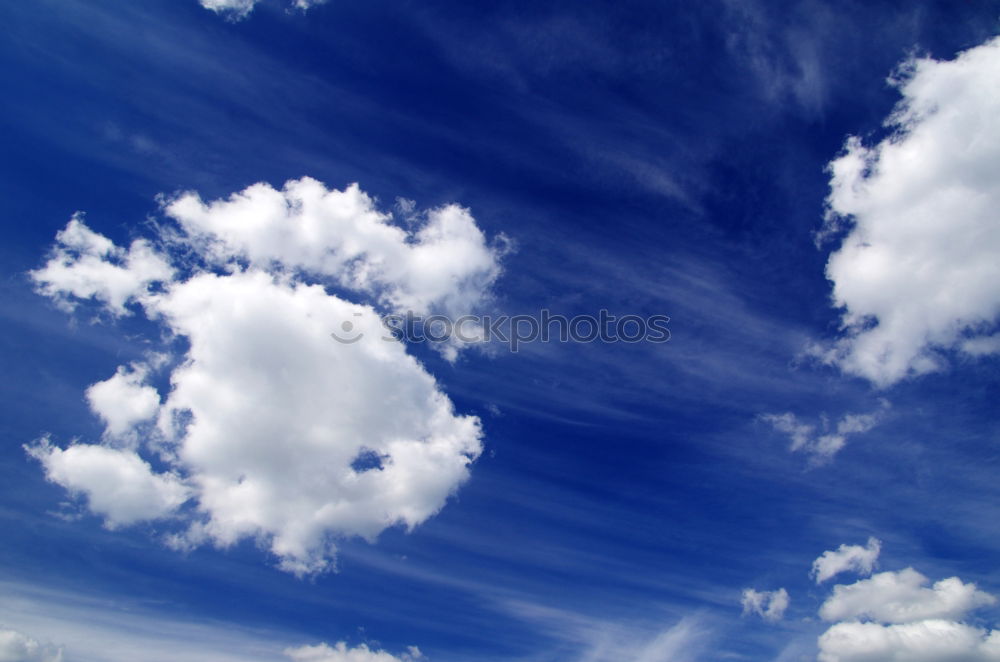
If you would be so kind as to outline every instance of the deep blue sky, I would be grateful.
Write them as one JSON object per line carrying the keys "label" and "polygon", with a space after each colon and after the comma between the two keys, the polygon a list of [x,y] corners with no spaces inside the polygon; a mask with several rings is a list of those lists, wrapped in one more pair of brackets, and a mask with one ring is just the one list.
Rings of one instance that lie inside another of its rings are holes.
{"label": "deep blue sky", "polygon": [[[909,54],[950,58],[997,33],[1000,2],[747,2],[614,2],[566,3],[329,2],[304,12],[264,0],[245,21],[228,22],[191,0],[107,1],[41,0],[3,3],[0,49],[3,219],[3,414],[0,453],[0,580],[17,587],[85,595],[119,610],[245,629],[284,646],[323,641],[374,642],[393,652],[415,644],[432,660],[585,660],[577,629],[598,627],[650,637],[687,616],[711,631],[709,659],[772,660],[794,641],[808,649],[823,626],[813,621],[821,596],[806,573],[823,550],[877,536],[884,541],[883,567],[915,566],[931,577],[956,575],[998,592],[998,362],[965,360],[946,372],[883,390],[800,358],[808,340],[833,337],[838,319],[823,270],[831,246],[814,247],[830,179],[824,170],[850,133],[877,139],[898,95],[885,79]],[[516,242],[496,289],[499,310],[669,314],[672,340],[664,345],[537,345],[515,355],[467,353],[453,366],[431,352],[417,352],[461,411],[483,417],[486,449],[467,483],[440,514],[410,533],[390,529],[373,545],[355,540],[341,543],[338,573],[303,580],[277,571],[252,544],[180,554],[164,548],[152,526],[105,531],[98,517],[56,518],[66,496],[21,449],[45,432],[58,441],[98,439],[101,429],[82,399],[85,388],[143,351],[136,320],[94,326],[85,312],[71,318],[34,293],[28,277],[74,211],[85,210],[89,226],[122,243],[158,212],[156,194],[192,189],[213,200],[261,180],[276,185],[305,174],[338,188],[357,181],[388,210],[399,195],[427,208],[455,201],[469,208],[487,235],[505,234]],[[884,423],[849,442],[833,463],[814,468],[757,416],[787,410],[811,421],[876,408],[881,396],[893,403]],[[741,589],[786,587],[794,596],[785,620],[772,626],[740,616]]]}

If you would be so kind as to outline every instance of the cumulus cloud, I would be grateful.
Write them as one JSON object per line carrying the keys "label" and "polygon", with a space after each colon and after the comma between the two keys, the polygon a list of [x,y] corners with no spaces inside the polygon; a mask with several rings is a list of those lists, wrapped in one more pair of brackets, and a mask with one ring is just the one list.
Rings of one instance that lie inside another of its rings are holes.
{"label": "cumulus cloud", "polygon": [[0,662],[62,662],[63,658],[62,650],[43,644],[24,634],[15,630],[0,628]]}
{"label": "cumulus cloud", "polygon": [[918,622],[888,626],[875,623],[845,622],[833,626],[819,638],[819,662],[1000,662],[1000,631],[987,631],[976,627],[945,620],[932,619]]}
{"label": "cumulus cloud", "polygon": [[768,423],[777,431],[788,435],[791,441],[790,450],[794,452],[806,452],[813,462],[819,464],[827,461],[843,448],[849,436],[868,432],[881,422],[890,405],[887,401],[881,400],[881,409],[865,414],[847,414],[831,427],[824,418],[819,432],[815,425],[803,422],[791,412],[780,414],[763,414],[758,418]]}
{"label": "cumulus cloud", "polygon": [[768,621],[777,621],[783,618],[784,613],[791,601],[786,589],[782,588],[775,591],[758,591],[751,588],[743,589],[741,602],[744,615],[755,614]]}
{"label": "cumulus cloud", "polygon": [[[469,313],[489,296],[489,289],[499,272],[499,252],[489,247],[468,211],[454,205],[426,212],[423,223],[408,232],[392,224],[356,186],[333,192],[312,179],[289,182],[281,191],[258,184],[223,201],[205,203],[192,193],[165,202],[164,211],[177,224],[160,226],[158,259],[172,276],[154,290],[133,285],[127,298],[101,297],[101,283],[84,290],[74,289],[76,267],[101,273],[98,263],[123,252],[74,217],[71,228],[99,248],[61,257],[59,274],[46,269],[32,272],[41,292],[60,301],[95,300],[110,309],[131,298],[162,334],[184,347],[169,376],[169,391],[162,394],[147,382],[154,365],[133,364],[87,390],[91,407],[107,424],[102,445],[76,444],[61,450],[45,440],[29,448],[51,480],[86,497],[91,508],[113,526],[172,516],[184,519],[187,527],[170,535],[169,543],[180,548],[209,543],[224,547],[250,537],[269,550],[283,569],[302,575],[332,568],[336,538],[358,536],[371,540],[390,525],[413,527],[435,514],[469,474],[469,466],[482,451],[479,418],[459,415],[429,372],[382,328],[380,311],[414,308]],[[357,302],[329,293],[327,283],[357,294]],[[155,455],[159,470],[143,458]],[[138,440],[121,448],[123,436]],[[334,342],[333,331],[351,342]]]}
{"label": "cumulus cloud", "polygon": [[42,463],[48,480],[58,484],[72,492],[85,495],[91,511],[104,517],[106,526],[112,528],[141,521],[166,517],[188,499],[191,490],[173,473],[155,473],[149,464],[132,451],[88,444],[77,444],[64,449],[52,446],[47,438],[27,448],[30,455]]}
{"label": "cumulus cloud", "polygon": [[992,335],[1000,309],[1000,226],[997,215],[1000,199],[1000,103],[994,84],[1000,73],[1000,37],[948,60],[917,59],[907,63],[894,81],[903,97],[886,122],[893,135],[870,147],[854,136],[847,141],[844,154],[830,164],[831,182],[825,235],[850,227],[841,245],[829,258],[825,273],[833,285],[833,303],[842,310],[843,335],[833,346],[813,349],[825,361],[884,388],[908,377],[940,370],[947,364],[945,351],[956,350],[975,356],[998,353],[1000,345]]}
{"label": "cumulus cloud", "polygon": [[76,213],[63,231],[57,234],[51,257],[43,268],[30,273],[41,294],[51,297],[64,309],[72,310],[76,300],[93,299],[102,303],[107,311],[116,317],[129,314],[125,304],[149,294],[150,285],[158,281],[169,281],[173,275],[173,270],[165,259],[155,251],[150,242],[140,239],[133,242],[128,250],[118,247],[108,238],[94,232],[85,225],[82,214]]}
{"label": "cumulus cloud", "polygon": [[866,546],[841,544],[837,550],[827,550],[813,562],[811,574],[818,585],[843,572],[851,571],[868,576],[873,570],[881,550],[881,542],[874,537],[870,537]]}
{"label": "cumulus cloud", "polygon": [[165,205],[165,213],[175,219],[201,251],[221,264],[243,259],[260,269],[278,265],[334,277],[344,286],[379,298],[382,303],[397,311],[462,313],[471,309],[500,273],[495,251],[490,247],[468,210],[453,204],[429,211],[422,227],[412,233],[390,223],[391,215],[377,211],[373,200],[355,184],[343,190],[330,190],[312,178],[289,181],[281,191],[261,182],[225,199],[205,204],[196,193],[182,194]]}
{"label": "cumulus cloud", "polygon": [[93,384],[86,390],[86,398],[93,412],[105,422],[107,436],[119,437],[131,430],[140,422],[152,419],[157,413],[160,403],[159,393],[152,387],[143,383],[148,373],[148,366],[136,362],[129,367],[120,366],[115,374],[107,380]]}
{"label": "cumulus cloud", "polygon": [[[270,535],[270,550],[281,559],[282,567],[295,572],[313,572],[324,569],[331,554],[325,534],[358,535],[371,540],[385,528],[398,523],[413,527],[437,512],[453,489],[467,478],[469,463],[481,452],[479,419],[454,415],[452,405],[421,365],[397,342],[386,342],[375,310],[329,296],[321,286],[279,282],[266,273],[251,271],[224,276],[204,273],[172,288],[170,295],[158,300],[155,311],[190,344],[187,362],[172,374],[173,390],[164,403],[160,418],[161,433],[178,447],[179,463],[198,490],[199,509],[207,516],[184,537],[192,543],[206,538],[224,546],[262,533]],[[351,320],[360,342],[349,345],[336,344],[328,333],[344,320]],[[378,466],[365,469],[353,465],[363,454],[376,458]]]}
{"label": "cumulus cloud", "polygon": [[417,647],[411,645],[407,651],[398,656],[389,653],[382,650],[373,650],[363,643],[353,648],[349,648],[345,642],[338,642],[332,647],[326,644],[285,649],[285,655],[295,662],[415,662],[426,659]]}
{"label": "cumulus cloud", "polygon": [[867,618],[886,623],[906,623],[928,619],[958,619],[970,610],[995,603],[994,597],[977,589],[975,584],[964,583],[956,577],[941,580],[927,588],[928,579],[911,567],[898,572],[883,572],[851,585],[838,585],[834,587],[833,593],[820,608],[820,615],[824,620],[833,621],[861,618]]}
{"label": "cumulus cloud", "polygon": [[[929,579],[911,567],[900,571],[879,573],[846,585],[836,585],[819,609],[819,617],[832,624],[818,639],[818,662],[1000,662],[1000,630],[985,628],[964,622],[972,611],[997,604],[995,597],[956,577],[947,578],[931,584]],[[812,574],[819,584],[847,570],[863,573],[872,572],[882,546],[876,538],[870,538],[866,546],[841,544],[836,550],[826,552],[813,562]],[[773,596],[784,591],[768,593],[745,589],[743,599],[744,613],[755,613],[766,618]],[[780,659],[797,650],[797,646],[789,646]],[[781,611],[788,605],[786,594],[780,603]]]}

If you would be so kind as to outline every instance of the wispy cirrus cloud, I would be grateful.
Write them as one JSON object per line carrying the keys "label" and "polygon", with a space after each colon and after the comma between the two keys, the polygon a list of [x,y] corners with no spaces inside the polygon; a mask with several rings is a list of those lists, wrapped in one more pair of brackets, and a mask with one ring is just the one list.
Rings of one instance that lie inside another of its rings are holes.
{"label": "wispy cirrus cloud", "polygon": [[261,630],[223,622],[205,622],[131,603],[120,597],[114,600],[67,590],[16,583],[0,583],[0,622],[11,623],[16,627],[0,627],[0,660],[12,662],[132,662],[138,659],[156,662],[416,662],[426,659],[415,645],[398,654],[392,654],[376,645],[363,642],[351,645],[343,641],[301,645],[302,634]]}
{"label": "wispy cirrus cloud", "polygon": [[776,431],[786,434],[790,440],[790,450],[794,452],[806,452],[814,464],[821,464],[830,460],[843,448],[850,436],[868,432],[881,422],[890,406],[887,400],[881,400],[881,408],[872,412],[863,414],[846,414],[833,426],[823,417],[818,430],[816,425],[804,422],[794,414],[790,412],[779,414],[762,414],[759,419],[771,425]]}

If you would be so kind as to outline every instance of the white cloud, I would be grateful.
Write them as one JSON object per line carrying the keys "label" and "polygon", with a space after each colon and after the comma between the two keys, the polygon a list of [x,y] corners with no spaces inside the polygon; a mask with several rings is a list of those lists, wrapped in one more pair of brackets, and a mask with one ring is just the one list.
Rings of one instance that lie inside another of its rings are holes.
{"label": "white cloud", "polygon": [[168,516],[189,498],[190,491],[175,474],[155,474],[149,464],[132,451],[87,444],[77,444],[64,449],[52,446],[46,438],[27,448],[29,454],[40,461],[44,467],[47,479],[62,486],[72,492],[86,495],[91,511],[104,517],[106,525],[110,528]]}
{"label": "white cloud", "polygon": [[108,238],[94,232],[84,224],[82,214],[76,213],[64,230],[57,234],[52,256],[44,267],[30,273],[40,293],[51,298],[70,311],[74,305],[73,299],[94,299],[104,304],[106,309],[114,316],[128,315],[126,304],[149,294],[149,286],[155,282],[171,280],[174,271],[148,241],[140,239],[133,242],[127,251],[114,245]]}
{"label": "white cloud", "polygon": [[0,662],[63,662],[62,650],[41,643],[30,637],[15,630],[0,628]]}
{"label": "white cloud", "polygon": [[[385,528],[400,523],[412,528],[438,511],[452,491],[467,478],[470,462],[481,452],[479,421],[475,417],[457,416],[433,379],[399,342],[388,342],[375,311],[328,295],[321,286],[286,283],[256,270],[224,276],[204,273],[176,286],[154,307],[174,332],[191,342],[186,363],[172,373],[173,388],[161,412],[161,432],[177,447],[178,463],[198,492],[199,509],[206,517],[184,537],[189,543],[207,539],[226,546],[244,537],[270,536],[269,547],[286,569],[299,573],[324,570],[333,552],[327,534],[373,538]],[[329,332],[350,319],[359,341],[348,346],[332,341]],[[351,464],[365,452],[379,456],[381,468],[356,471]],[[188,412],[192,421],[178,424]]]}
{"label": "white cloud", "polygon": [[411,646],[406,653],[397,656],[381,650],[373,650],[363,643],[350,649],[345,642],[338,642],[332,647],[326,644],[290,648],[285,651],[285,655],[295,662],[416,662],[424,659],[418,648]]}
{"label": "white cloud", "polygon": [[814,561],[811,573],[818,585],[843,572],[850,571],[865,575],[870,575],[874,568],[881,550],[881,542],[872,536],[868,541],[866,546],[841,544],[835,551],[826,551]]}
{"label": "white cloud", "polygon": [[911,623],[892,625],[853,622],[839,623],[828,630],[819,638],[819,662],[1000,662],[1000,631],[987,631],[960,623],[944,620],[932,619]]}
{"label": "white cloud", "polygon": [[[393,225],[357,187],[331,192],[312,179],[288,183],[282,192],[259,184],[223,202],[204,204],[193,193],[178,197],[165,208],[181,227],[163,229],[161,238],[174,252],[155,257],[175,260],[183,274],[134,299],[162,332],[186,342],[186,353],[170,375],[170,392],[163,398],[146,383],[147,367],[135,365],[88,389],[91,406],[109,426],[104,446],[77,444],[63,451],[44,442],[29,451],[44,464],[49,479],[87,496],[92,510],[104,516],[109,526],[168,516],[189,496],[188,528],[169,536],[173,546],[185,547],[208,542],[225,547],[245,538],[254,538],[276,556],[282,568],[301,575],[331,569],[337,537],[359,536],[371,540],[393,524],[412,528],[436,513],[469,474],[469,466],[481,451],[479,418],[457,415],[435,381],[400,342],[389,339],[375,308],[329,294],[322,284],[329,278],[386,307],[412,306],[468,312],[483,301],[500,267],[468,211],[452,205],[426,213],[426,223],[410,234]],[[111,307],[118,304],[89,290],[60,289],[59,283],[74,283],[75,267],[93,268],[70,255],[63,264],[66,275],[44,292],[59,300],[91,297]],[[117,256],[119,249],[75,219],[70,224],[101,249],[85,256]],[[142,440],[135,449],[115,449],[109,444],[126,434]],[[155,453],[167,470],[156,474],[140,453]],[[130,500],[117,499],[122,490],[135,494]],[[331,331],[354,342],[335,342]],[[156,427],[141,424],[155,415]]]}
{"label": "white cloud", "polygon": [[202,6],[205,8],[226,16],[231,19],[238,20],[244,18],[249,15],[258,0],[200,0]]}
{"label": "white cloud", "polygon": [[850,585],[838,585],[833,588],[833,593],[820,608],[820,615],[824,620],[833,621],[860,618],[867,618],[886,623],[906,623],[929,619],[958,619],[971,610],[996,603],[995,597],[976,589],[975,584],[964,583],[956,577],[941,580],[927,588],[928,579],[911,567],[898,572],[883,572]]}
{"label": "white cloud", "polygon": [[276,263],[290,269],[299,269],[335,277],[342,285],[377,297],[394,310],[426,314],[435,310],[450,313],[468,312],[482,297],[500,273],[495,250],[491,249],[468,210],[454,204],[428,211],[426,222],[413,234],[391,223],[391,215],[377,211],[373,200],[354,184],[341,191],[331,190],[312,178],[289,181],[280,192],[266,184],[256,184],[226,199],[205,204],[195,193],[186,193],[170,201],[165,208],[204,252],[222,264],[244,257],[255,267],[268,268]]}
{"label": "white cloud", "polygon": [[138,423],[152,419],[157,413],[160,403],[160,396],[153,387],[143,383],[147,376],[148,367],[142,364],[134,364],[129,368],[120,365],[115,375],[107,380],[93,384],[86,390],[86,398],[93,412],[105,422],[107,435],[111,437],[120,437],[129,431]]}
{"label": "white cloud", "polygon": [[760,419],[772,425],[775,430],[786,434],[790,437],[791,443],[790,449],[795,451],[807,446],[814,439],[815,426],[801,422],[794,414],[789,412],[781,414],[763,414]]}
{"label": "white cloud", "polygon": [[[1000,630],[982,628],[962,622],[971,611],[998,603],[993,596],[954,576],[929,585],[928,578],[911,568],[896,572],[883,572],[849,585],[837,585],[819,609],[820,618],[833,624],[818,638],[818,662],[1000,662]],[[835,551],[828,551],[814,561],[812,573],[818,584],[844,571],[871,572],[879,555],[881,544],[876,538],[870,538],[866,547],[842,545]],[[766,615],[765,606],[768,595],[747,589],[744,593],[744,611]],[[798,656],[799,647],[793,643],[785,652]]]}
{"label": "white cloud", "polygon": [[[231,20],[240,20],[246,18],[252,11],[259,0],[200,0],[201,5],[205,8],[213,11]],[[327,0],[291,0],[291,5],[297,9],[304,10],[316,5],[323,4]]]}
{"label": "white cloud", "polygon": [[[288,182],[281,191],[266,184],[256,184],[226,199],[205,204],[196,193],[185,193],[166,203],[165,210],[186,232],[184,239],[217,264],[230,264],[241,259],[260,269],[278,268],[332,277],[339,285],[372,297],[391,311],[424,315],[441,312],[454,318],[469,312],[480,303],[500,274],[499,257],[504,247],[490,247],[468,210],[453,204],[427,211],[424,224],[412,233],[390,222],[392,217],[377,210],[373,200],[354,184],[342,190],[330,190],[311,177]],[[444,346],[446,358],[456,358],[455,346]]]}
{"label": "white cloud", "polygon": [[[683,662],[692,661],[701,657],[701,651],[704,647],[707,632],[698,622],[690,619],[684,619],[672,626],[665,628],[649,639],[635,642],[632,647],[624,646],[619,649],[619,656],[610,656],[611,660],[630,660],[634,662]],[[609,659],[607,658],[587,657],[588,660]]]}
{"label": "white cloud", "polygon": [[775,591],[757,591],[751,588],[743,589],[741,602],[744,615],[755,614],[768,621],[777,621],[781,619],[790,602],[790,598],[786,590],[782,588]]}
{"label": "white cloud", "polygon": [[886,122],[894,134],[869,148],[854,136],[847,141],[845,154],[832,162],[828,220],[824,233],[833,232],[849,218],[852,227],[839,249],[830,256],[825,274],[833,283],[833,303],[843,309],[844,336],[832,347],[813,350],[828,362],[884,388],[907,377],[941,370],[946,363],[940,350],[965,349],[972,355],[1000,351],[1000,344],[979,340],[990,333],[1000,311],[1000,225],[997,221],[1000,198],[1000,102],[994,83],[1000,75],[1000,41],[998,37],[947,62],[921,58],[907,64],[897,83],[903,98]]}
{"label": "white cloud", "polygon": [[793,414],[788,412],[781,414],[763,414],[759,418],[768,423],[776,430],[788,435],[791,441],[790,450],[794,452],[803,451],[810,455],[812,461],[818,464],[829,460],[844,447],[849,436],[868,432],[880,423],[890,405],[888,401],[882,400],[880,410],[865,414],[847,414],[831,429],[824,419],[822,431],[818,433],[815,425],[802,422]]}
{"label": "white cloud", "polygon": [[1000,333],[987,336],[981,336],[964,340],[961,345],[961,351],[969,356],[976,357],[1000,353]]}
{"label": "white cloud", "polygon": [[324,4],[328,0],[293,0],[293,5],[298,9],[305,10],[318,5]]}

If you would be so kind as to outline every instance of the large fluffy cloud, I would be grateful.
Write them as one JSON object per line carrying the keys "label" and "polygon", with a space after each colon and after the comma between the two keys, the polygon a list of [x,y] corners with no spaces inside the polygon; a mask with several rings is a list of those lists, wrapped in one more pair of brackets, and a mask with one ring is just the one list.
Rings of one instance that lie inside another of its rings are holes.
{"label": "large fluffy cloud", "polygon": [[928,578],[911,568],[896,572],[883,572],[850,585],[838,585],[820,609],[820,615],[824,620],[833,621],[860,618],[868,618],[887,623],[906,623],[928,619],[958,619],[972,609],[996,603],[991,595],[978,590],[974,584],[964,583],[956,577],[941,580],[928,587]]}
{"label": "large fluffy cloud", "polygon": [[1000,631],[988,632],[980,628],[945,620],[933,619],[898,625],[883,625],[876,623],[847,622],[834,625],[819,638],[819,662],[1000,662]]}
{"label": "large fluffy cloud", "polygon": [[[159,286],[150,287],[149,273],[135,273],[130,286],[119,285],[119,273],[102,266],[130,255],[74,218],[63,233],[49,263],[32,274],[41,292],[65,303],[92,298],[118,314],[138,309],[173,340],[174,361],[155,355],[148,363],[135,363],[87,389],[91,407],[107,424],[103,444],[74,444],[63,450],[45,440],[28,448],[51,480],[83,496],[110,527],[166,517],[188,522],[168,539],[180,548],[209,542],[223,547],[249,537],[268,547],[284,569],[301,575],[331,568],[337,537],[360,536],[370,540],[391,525],[415,526],[436,513],[469,474],[469,466],[482,450],[478,418],[459,415],[433,378],[382,326],[379,311],[405,309],[470,312],[482,301],[499,272],[498,259],[467,211],[454,205],[428,212],[423,225],[408,232],[390,222],[356,186],[333,192],[311,179],[289,182],[282,191],[258,184],[225,200],[206,204],[190,193],[166,203],[164,212],[178,223],[160,230],[161,253],[139,240],[159,269]],[[152,377],[169,363],[169,389],[156,390]],[[358,302],[330,294],[324,282],[356,292]],[[109,290],[95,274],[109,274],[117,295],[103,296]],[[71,251],[65,242],[83,236],[89,243]],[[77,268],[85,270],[91,286],[80,289]]]}
{"label": "large fluffy cloud", "polygon": [[850,231],[828,261],[826,274],[833,284],[833,303],[843,309],[844,336],[833,346],[820,351],[825,360],[883,387],[905,378],[942,369],[946,361],[943,352],[956,349],[976,356],[1000,351],[1000,344],[992,334],[1000,311],[1000,165],[1000,97],[996,90],[1000,72],[1000,37],[947,61],[920,59],[909,62],[895,81],[903,98],[887,121],[893,135],[870,147],[854,136],[848,140],[845,153],[832,163],[827,232],[849,223]]}

